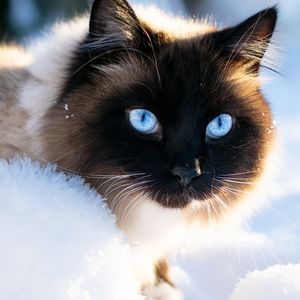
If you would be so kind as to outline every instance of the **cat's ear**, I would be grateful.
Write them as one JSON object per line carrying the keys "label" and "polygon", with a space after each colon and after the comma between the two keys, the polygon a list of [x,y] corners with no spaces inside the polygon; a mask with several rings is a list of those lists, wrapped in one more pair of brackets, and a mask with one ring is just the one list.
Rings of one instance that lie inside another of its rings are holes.
{"label": "cat's ear", "polygon": [[96,42],[97,40],[101,43],[113,44],[111,46],[121,46],[128,42],[133,40],[137,37],[141,30],[139,22],[133,10],[129,4],[126,0],[95,0],[93,3],[90,17],[89,28],[89,37]]}
{"label": "cat's ear", "polygon": [[276,6],[268,9],[261,11],[234,27],[228,28],[218,33],[217,38],[217,46],[221,47],[222,51],[230,62],[237,60],[248,62],[252,65],[252,71],[258,71],[260,63],[266,51],[274,31],[277,19],[277,11]]}

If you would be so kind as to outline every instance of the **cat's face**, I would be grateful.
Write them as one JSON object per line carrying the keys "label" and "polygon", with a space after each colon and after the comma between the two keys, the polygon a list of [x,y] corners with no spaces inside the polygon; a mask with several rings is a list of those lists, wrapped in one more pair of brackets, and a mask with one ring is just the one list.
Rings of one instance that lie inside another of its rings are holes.
{"label": "cat's face", "polygon": [[273,137],[272,117],[268,106],[261,94],[258,73],[260,63],[275,26],[276,18],[276,9],[265,10],[235,27],[221,31],[216,31],[186,39],[178,39],[170,34],[154,31],[139,21],[125,1],[95,1],[90,24],[90,33],[75,54],[66,85],[58,104],[53,107],[48,116],[46,125],[43,130],[47,145],[48,158],[57,161],[62,167],[82,174],[114,206],[125,198],[135,201],[145,196],[165,207],[176,208],[186,207],[193,201],[204,201],[212,198],[226,203],[238,201],[243,191],[252,187],[261,174]]}

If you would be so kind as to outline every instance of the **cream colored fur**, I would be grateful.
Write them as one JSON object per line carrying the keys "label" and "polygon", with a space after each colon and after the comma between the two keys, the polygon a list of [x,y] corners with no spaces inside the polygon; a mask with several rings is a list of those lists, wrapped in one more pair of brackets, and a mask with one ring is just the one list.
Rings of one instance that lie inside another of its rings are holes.
{"label": "cream colored fur", "polygon": [[30,55],[24,50],[15,46],[0,46],[0,153],[1,157],[7,158],[26,151],[30,143],[30,137],[25,133],[24,128],[28,119],[27,111],[20,106],[18,100],[20,91],[23,85],[31,77],[27,69],[32,60]]}

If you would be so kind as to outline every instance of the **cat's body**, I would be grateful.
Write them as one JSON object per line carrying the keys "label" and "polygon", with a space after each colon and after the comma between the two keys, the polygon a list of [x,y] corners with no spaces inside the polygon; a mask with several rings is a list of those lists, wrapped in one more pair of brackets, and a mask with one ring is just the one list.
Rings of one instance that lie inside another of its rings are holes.
{"label": "cat's body", "polygon": [[[81,175],[107,198],[108,204],[116,215],[119,226],[125,231],[136,251],[136,274],[150,299],[180,299],[180,293],[175,291],[168,277],[166,264],[161,260],[169,250],[181,241],[191,223],[205,223],[209,207],[212,211],[212,218],[218,219],[225,206],[232,207],[239,203],[253,186],[245,188],[245,184],[237,191],[238,182],[246,183],[250,179],[256,183],[260,178],[274,137],[271,116],[268,106],[260,93],[258,74],[259,64],[274,29],[276,18],[276,9],[267,10],[232,29],[218,33],[217,29],[204,23],[171,18],[155,10],[139,9],[136,16],[124,0],[103,0],[94,2],[91,17],[84,16],[71,22],[56,25],[51,33],[25,50],[9,47],[0,47],[0,157],[7,158],[20,154],[26,154],[43,162],[57,163],[62,170]],[[152,136],[143,136],[130,127],[125,115],[136,108],[145,107],[155,113],[160,121],[160,129]],[[215,117],[225,112],[236,116],[234,122],[240,133],[229,132],[229,137],[221,138],[221,144],[214,138],[205,137],[205,126]],[[177,180],[182,180],[190,167],[194,172],[191,189]],[[160,103],[160,108],[148,102],[150,98]],[[202,121],[192,122],[196,111]],[[205,100],[199,104],[189,105],[198,98]],[[153,287],[158,285],[164,287],[159,291]],[[168,174],[170,166],[173,173],[172,177]],[[213,165],[222,162],[223,166]]]}

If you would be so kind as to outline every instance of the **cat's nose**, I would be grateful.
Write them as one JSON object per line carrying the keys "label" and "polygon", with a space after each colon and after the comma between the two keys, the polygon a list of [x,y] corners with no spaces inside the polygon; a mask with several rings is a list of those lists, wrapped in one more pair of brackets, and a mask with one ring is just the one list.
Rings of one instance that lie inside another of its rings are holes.
{"label": "cat's nose", "polygon": [[194,168],[182,167],[175,167],[172,169],[172,173],[175,177],[181,184],[183,187],[187,187],[193,179],[199,176],[199,174]]}

